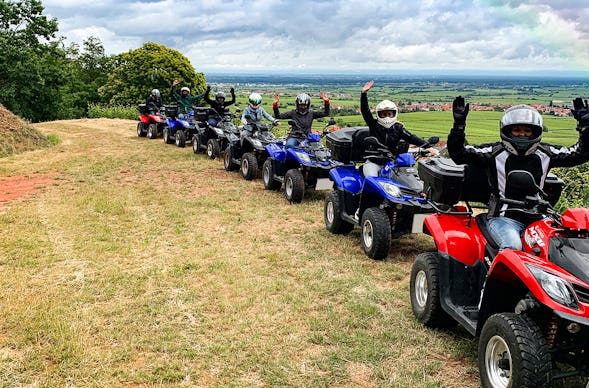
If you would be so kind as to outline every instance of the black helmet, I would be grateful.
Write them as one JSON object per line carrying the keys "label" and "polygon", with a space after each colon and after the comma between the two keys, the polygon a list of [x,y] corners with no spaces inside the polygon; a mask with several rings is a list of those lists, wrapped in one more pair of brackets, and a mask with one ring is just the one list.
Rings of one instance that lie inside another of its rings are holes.
{"label": "black helmet", "polygon": [[226,97],[225,93],[220,91],[221,92],[217,92],[215,96],[215,99],[218,100],[221,98],[224,100],[226,99]]}
{"label": "black helmet", "polygon": [[[516,105],[506,110],[503,115],[500,121],[500,136],[506,149],[513,154],[522,156],[533,153],[541,141],[543,129],[543,120],[539,112],[529,105]],[[512,127],[515,125],[525,125],[532,129],[532,136],[512,136]]]}

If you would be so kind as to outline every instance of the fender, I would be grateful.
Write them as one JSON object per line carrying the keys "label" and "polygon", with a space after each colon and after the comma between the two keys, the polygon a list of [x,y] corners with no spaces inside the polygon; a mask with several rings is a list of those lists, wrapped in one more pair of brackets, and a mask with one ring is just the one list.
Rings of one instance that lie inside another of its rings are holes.
{"label": "fender", "polygon": [[525,264],[530,264],[539,269],[544,270],[570,282],[579,282],[576,278],[561,269],[557,266],[551,263],[540,259],[534,255],[519,251],[515,251],[510,249],[505,249],[496,256],[488,273],[488,278],[503,282],[507,281],[513,283],[512,279],[520,279],[530,292],[544,305],[554,310],[577,316],[589,317],[589,306],[583,303],[579,304],[581,310],[576,310],[558,303],[551,298],[543,289],[529,269]]}
{"label": "fender", "polygon": [[355,166],[352,165],[348,166],[343,166],[334,168],[329,171],[329,177],[334,183],[334,188],[340,188],[351,193],[355,195],[359,194],[362,190],[364,179],[360,173],[360,172]]}
{"label": "fender", "polygon": [[147,125],[150,123],[150,119],[149,116],[145,115],[140,115],[138,118],[141,122]]}
{"label": "fender", "polygon": [[414,166],[416,163],[415,157],[410,153],[403,153],[398,155],[396,159],[395,164],[397,167],[403,167]]}
{"label": "fender", "polygon": [[150,120],[157,123],[161,123],[165,121],[164,120],[159,114],[152,114],[148,116]]}
{"label": "fender", "polygon": [[279,143],[271,143],[267,145],[266,144],[265,148],[269,156],[270,157],[280,162],[284,162],[286,155],[286,153],[283,146]]}
{"label": "fender", "polygon": [[298,164],[303,165],[309,165],[313,164],[310,155],[308,160],[303,160],[299,154],[303,154],[308,155],[307,152],[299,148],[294,147],[296,148],[289,148],[286,152],[286,157],[287,159],[296,161]]}
{"label": "fender", "polygon": [[589,209],[583,208],[572,208],[564,211],[561,216],[561,220],[563,227],[575,230],[589,230]]}
{"label": "fender", "polygon": [[462,216],[439,214],[433,214],[425,218],[424,225],[424,233],[431,235],[435,241],[438,251],[444,253],[466,265],[471,266],[484,257],[486,241],[483,236],[474,218],[469,219],[466,215]]}

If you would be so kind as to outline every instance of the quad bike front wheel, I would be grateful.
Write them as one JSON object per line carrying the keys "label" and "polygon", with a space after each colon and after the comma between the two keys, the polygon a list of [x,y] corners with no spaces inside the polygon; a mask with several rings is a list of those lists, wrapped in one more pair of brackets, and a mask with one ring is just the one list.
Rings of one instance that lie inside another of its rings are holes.
{"label": "quad bike front wheel", "polygon": [[138,122],[137,127],[137,136],[140,137],[145,137],[147,133],[146,129],[145,128],[145,124],[142,122]]}
{"label": "quad bike front wheel", "polygon": [[415,260],[412,267],[410,277],[410,299],[413,312],[418,321],[426,326],[434,328],[448,327],[456,323],[442,308],[440,302],[440,276],[439,271],[440,255],[436,252],[426,252],[418,255]]}
{"label": "quad bike front wheel", "polygon": [[268,190],[275,190],[275,191],[279,190],[281,186],[281,182],[274,179],[273,177],[275,173],[274,170],[273,163],[271,159],[267,159],[264,163],[262,169],[262,177],[265,189]]}
{"label": "quad bike front wheel", "polygon": [[220,153],[220,147],[218,139],[209,139],[207,143],[207,147],[206,152],[208,158],[211,159],[215,159]]}
{"label": "quad bike front wheel", "polygon": [[153,123],[150,123],[147,130],[147,138],[152,139],[158,138],[157,137],[157,124]]}
{"label": "quad bike front wheel", "polygon": [[286,198],[289,202],[296,203],[300,203],[304,197],[305,185],[304,178],[301,172],[297,169],[291,169],[286,172],[284,179],[284,194]]}
{"label": "quad bike front wheel", "polygon": [[483,388],[532,387],[547,387],[552,385],[552,365],[550,353],[545,339],[540,329],[532,319],[525,315],[513,313],[499,313],[491,316],[485,323],[481,332],[478,349],[478,359],[481,383]]}
{"label": "quad bike front wheel", "polygon": [[237,164],[233,163],[232,158],[232,152],[231,148],[228,147],[225,152],[224,155],[223,161],[224,167],[226,171],[233,171],[237,170],[238,166]]}
{"label": "quad bike front wheel", "polygon": [[186,143],[186,136],[183,130],[177,130],[175,136],[175,144],[176,146],[181,148],[185,147]]}
{"label": "quad bike front wheel", "polygon": [[194,134],[192,138],[192,147],[194,154],[198,154],[200,151],[200,138],[198,134]]}
{"label": "quad bike front wheel", "polygon": [[353,230],[354,224],[348,222],[342,219],[343,207],[341,199],[341,193],[337,190],[333,190],[326,196],[324,204],[324,222],[328,231],[334,234],[347,234]]}
{"label": "quad bike front wheel", "polygon": [[258,166],[257,160],[254,154],[248,152],[248,153],[243,154],[241,162],[241,173],[244,179],[249,180],[254,180],[257,174]]}
{"label": "quad bike front wheel", "polygon": [[385,259],[391,247],[391,230],[390,221],[386,212],[382,209],[375,207],[366,209],[362,216],[361,227],[361,235],[362,245],[366,255],[371,258],[377,260]]}

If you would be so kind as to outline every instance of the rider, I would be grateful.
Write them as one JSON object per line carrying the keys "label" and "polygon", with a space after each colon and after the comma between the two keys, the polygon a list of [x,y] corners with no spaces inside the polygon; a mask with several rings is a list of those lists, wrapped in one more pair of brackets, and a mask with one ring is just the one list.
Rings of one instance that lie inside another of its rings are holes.
{"label": "rider", "polygon": [[179,80],[174,80],[172,84],[171,91],[171,95],[177,100],[178,104],[178,110],[179,118],[183,119],[185,114],[188,114],[192,109],[192,105],[197,103],[201,99],[202,99],[205,93],[200,94],[195,96],[190,96],[190,89],[187,87],[182,87],[180,93],[177,94],[176,87],[179,83]]}
{"label": "rider", "polygon": [[153,89],[148,97],[147,96],[146,102],[146,106],[150,114],[158,113],[163,104],[162,101],[160,91],[157,89]]}
{"label": "rider", "polygon": [[281,114],[278,107],[279,101],[279,97],[277,93],[274,95],[273,106],[274,115],[280,119],[292,119],[293,123],[292,128],[286,140],[286,148],[291,148],[295,147],[311,133],[312,124],[314,119],[328,116],[330,112],[330,102],[326,94],[320,91],[320,96],[324,103],[324,107],[323,111],[314,111],[310,109],[310,97],[308,94],[302,93],[297,96],[295,100],[295,109]]}
{"label": "rider", "polygon": [[[365,84],[361,92],[360,107],[362,115],[369,128],[370,136],[376,137],[379,142],[385,145],[393,154],[397,154],[397,147],[400,140],[404,140],[408,143],[421,147],[430,145],[420,137],[412,134],[407,130],[401,122],[397,121],[398,111],[396,104],[389,100],[382,100],[376,107],[377,118],[375,119],[370,110],[368,103],[367,91],[371,89],[374,83],[373,79]],[[365,176],[377,176],[382,166],[367,159],[363,166],[363,172]],[[430,154],[435,156],[439,152],[435,149],[430,147],[426,149]]]}
{"label": "rider", "polygon": [[589,111],[588,104],[577,97],[573,102],[574,108],[572,112],[578,123],[579,138],[577,143],[570,148],[542,143],[543,121],[539,112],[529,105],[516,105],[506,110],[500,120],[500,135],[501,141],[480,146],[465,146],[465,132],[466,120],[469,110],[469,104],[465,105],[463,96],[457,96],[453,102],[453,110],[454,124],[448,137],[447,148],[450,156],[455,163],[477,165],[485,168],[491,190],[491,196],[489,200],[488,223],[487,227],[492,238],[498,245],[500,250],[507,248],[522,250],[521,233],[532,220],[521,212],[509,211],[507,204],[501,202],[501,198],[517,198],[517,192],[506,185],[506,178],[509,172],[515,170],[524,170],[530,172],[539,188],[543,188],[549,170],[553,167],[568,167],[578,165],[589,161]]}
{"label": "rider", "polygon": [[[228,101],[226,101],[225,93],[220,91],[215,94],[215,100],[212,100],[209,96],[210,90],[211,92],[211,87],[207,85],[207,88],[204,97],[204,101],[208,103],[218,116],[222,117],[225,113],[226,107],[231,105],[235,103],[235,94],[233,86],[230,90],[230,92],[232,99]],[[208,120],[209,125],[215,126],[219,123],[220,119],[217,117],[210,117]]]}

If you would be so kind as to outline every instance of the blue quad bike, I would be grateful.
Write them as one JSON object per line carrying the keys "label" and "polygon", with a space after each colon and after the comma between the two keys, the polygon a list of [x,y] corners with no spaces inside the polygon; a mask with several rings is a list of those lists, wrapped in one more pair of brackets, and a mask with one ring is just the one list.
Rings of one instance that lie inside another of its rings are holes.
{"label": "blue quad bike", "polygon": [[[401,151],[394,155],[374,137],[368,136],[369,132],[367,127],[341,129],[328,135],[327,142],[342,162],[369,160],[382,166],[378,176],[364,177],[361,167],[355,164],[342,166],[331,169],[329,175],[334,184],[334,190],[327,195],[324,202],[324,222],[328,231],[335,234],[346,234],[352,231],[355,225],[359,225],[361,229],[361,239],[363,250],[368,257],[379,260],[387,257],[393,240],[406,234],[422,232],[423,221],[427,215],[434,213],[435,209],[423,191],[424,185],[415,168],[416,157],[427,156],[425,150],[418,148],[409,153],[408,145],[400,145]],[[428,140],[428,147],[440,141],[436,136]]]}
{"label": "blue quad bike", "polygon": [[[224,115],[220,115],[208,107],[207,117],[198,128],[197,133],[193,135],[192,144],[194,154],[204,151],[209,159],[214,159],[220,155],[222,151],[226,149],[230,141],[239,140],[240,131],[233,122],[234,115],[227,109]],[[211,116],[218,119],[217,125],[212,125],[207,121]],[[235,112],[239,112],[238,108]]]}
{"label": "blue quad bike", "polygon": [[165,106],[166,120],[163,130],[163,139],[166,144],[170,144],[174,143],[178,147],[185,147],[187,139],[192,139],[193,134],[197,131],[197,122],[194,118],[194,111],[192,111],[180,118],[177,111],[177,106],[172,105],[170,106]]}
{"label": "blue quad bike", "polygon": [[239,169],[244,179],[248,180],[252,180],[256,178],[258,174],[259,166],[263,164],[268,156],[266,149],[267,144],[275,143],[277,139],[267,124],[262,124],[258,126],[254,124],[248,124],[243,126],[240,136],[233,140],[229,141],[224,156],[224,167],[226,171],[233,171]]}
{"label": "blue quad bike", "polygon": [[[266,150],[269,155],[262,167],[262,177],[265,189],[278,191],[284,183],[284,194],[287,200],[293,203],[301,203],[306,189],[323,190],[329,190],[333,189],[333,183],[329,178],[329,172],[332,168],[345,165],[340,162],[332,159],[330,150],[321,142],[322,136],[318,133],[311,133],[296,147],[287,149],[282,141],[267,145]],[[328,126],[336,123],[329,121]],[[292,126],[294,123],[289,122]]]}

